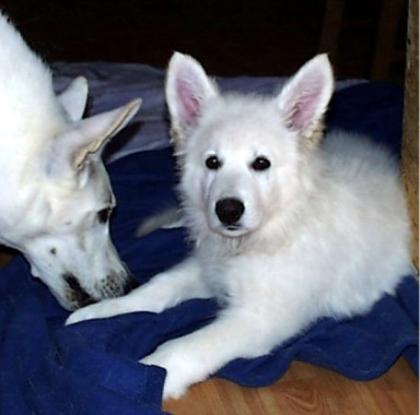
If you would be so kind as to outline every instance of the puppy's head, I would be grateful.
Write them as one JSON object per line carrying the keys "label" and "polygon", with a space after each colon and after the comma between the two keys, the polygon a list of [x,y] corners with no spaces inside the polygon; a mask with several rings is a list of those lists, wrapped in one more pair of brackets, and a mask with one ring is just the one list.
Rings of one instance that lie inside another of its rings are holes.
{"label": "puppy's head", "polygon": [[81,119],[87,97],[87,82],[82,78],[78,78],[58,98],[56,103],[62,107],[65,122],[52,139],[44,140],[48,145],[34,156],[33,165],[38,166],[38,175],[25,178],[26,200],[18,226],[14,230],[13,241],[15,246],[22,251],[30,263],[32,274],[42,280],[50,289],[62,306],[71,310],[103,298],[122,295],[134,281],[125,266],[121,261],[111,241],[109,231],[109,220],[115,204],[115,200],[105,168],[101,160],[101,152],[107,141],[125,126],[138,110],[141,101],[135,100],[120,108],[85,119]]}
{"label": "puppy's head", "polygon": [[242,237],[260,230],[274,218],[285,217],[289,215],[299,195],[305,188],[307,161],[320,139],[322,131],[322,119],[333,90],[333,79],[331,67],[326,55],[319,55],[304,65],[284,87],[277,97],[271,98],[220,93],[215,82],[208,77],[199,63],[189,56],[175,53],[169,64],[166,86],[166,96],[171,117],[173,138],[181,170],[181,191],[185,204],[187,215],[191,222],[193,233],[198,234],[205,229],[229,238]]}

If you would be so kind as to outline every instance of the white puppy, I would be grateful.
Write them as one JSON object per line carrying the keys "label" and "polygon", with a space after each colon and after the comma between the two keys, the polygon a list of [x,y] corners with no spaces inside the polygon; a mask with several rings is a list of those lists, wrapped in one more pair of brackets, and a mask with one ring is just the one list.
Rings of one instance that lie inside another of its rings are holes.
{"label": "white puppy", "polygon": [[88,92],[86,79],[79,77],[59,96],[54,95],[51,72],[36,55],[30,50],[16,30],[0,11],[0,188],[2,195],[0,199],[0,243],[20,250],[30,262],[32,274],[46,283],[63,307],[71,310],[99,299],[123,294],[134,281],[119,257],[110,239],[108,220],[115,201],[106,172],[100,157],[103,148],[107,141],[126,125],[138,110],[141,101],[135,100],[118,109],[82,120]]}
{"label": "white puppy", "polygon": [[409,228],[396,163],[385,150],[374,146],[365,139],[344,133],[333,134],[321,145],[322,120],[333,90],[333,75],[327,56],[321,55],[306,63],[275,98],[235,95],[222,95],[197,61],[177,52],[170,61],[167,78],[166,91],[181,174],[180,191],[195,250],[189,258],[173,268],[154,277],[150,282],[122,298],[107,300],[77,311],[69,318],[68,323],[142,310],[159,312],[190,298],[217,297],[224,307],[215,321],[195,332],[163,344],[141,362],[164,367],[168,371],[164,389],[164,397],[180,397],[191,384],[203,380],[233,359],[255,357],[266,353],[303,330],[320,317],[343,318],[367,312],[384,293],[392,293],[402,276],[410,272],[408,243]]}

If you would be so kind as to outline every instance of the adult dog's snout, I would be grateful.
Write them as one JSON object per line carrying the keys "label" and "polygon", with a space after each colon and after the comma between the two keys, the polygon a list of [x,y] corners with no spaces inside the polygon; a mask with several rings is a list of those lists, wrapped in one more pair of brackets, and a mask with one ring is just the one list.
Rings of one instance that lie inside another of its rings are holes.
{"label": "adult dog's snout", "polygon": [[215,211],[217,216],[222,224],[229,227],[235,225],[240,219],[245,211],[245,207],[242,201],[238,199],[234,198],[225,198],[220,200],[216,202]]}
{"label": "adult dog's snout", "polygon": [[63,277],[68,287],[66,291],[66,307],[72,310],[83,307],[96,302],[101,299],[117,297],[124,295],[130,292],[140,285],[130,272],[125,271],[123,272],[117,272],[109,274],[93,287],[93,293],[89,294],[85,288],[81,284],[76,276],[70,273],[63,274]]}
{"label": "adult dog's snout", "polygon": [[139,286],[139,284],[132,274],[129,274],[129,275],[127,279],[123,288],[123,291],[124,295],[127,294]]}
{"label": "adult dog's snout", "polygon": [[71,309],[83,307],[96,302],[96,300],[92,297],[84,290],[75,276],[70,273],[68,273],[63,276],[68,285],[70,289],[67,295],[68,299],[72,305]]}

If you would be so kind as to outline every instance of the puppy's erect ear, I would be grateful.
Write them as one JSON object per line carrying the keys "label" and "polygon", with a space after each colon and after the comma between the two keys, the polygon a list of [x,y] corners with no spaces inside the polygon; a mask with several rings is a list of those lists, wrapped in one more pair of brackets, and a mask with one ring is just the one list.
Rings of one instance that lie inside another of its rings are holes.
{"label": "puppy's erect ear", "polygon": [[79,76],[73,80],[67,88],[59,95],[58,94],[58,99],[65,111],[68,116],[70,121],[76,122],[81,120],[83,114],[85,109],[88,95],[88,84],[86,78]]}
{"label": "puppy's erect ear", "polygon": [[69,174],[73,175],[83,170],[92,155],[100,156],[103,148],[107,142],[123,128],[124,128],[136,113],[141,105],[141,99],[136,99],[117,109],[88,118],[72,124],[63,132],[55,138],[48,155],[46,165],[48,174],[57,176]]}
{"label": "puppy's erect ear", "polygon": [[301,136],[309,139],[316,143],[321,137],[323,116],[326,110],[333,91],[334,82],[332,69],[326,53],[315,57],[309,61],[289,80],[280,93],[277,99],[278,104],[282,121],[289,130],[297,132]]}
{"label": "puppy's erect ear", "polygon": [[214,97],[218,94],[218,90],[214,82],[208,77],[200,64],[190,56],[175,52],[170,60],[167,72],[166,87],[166,97],[167,103],[171,117],[173,140],[182,139],[190,128],[195,126],[208,100]]}

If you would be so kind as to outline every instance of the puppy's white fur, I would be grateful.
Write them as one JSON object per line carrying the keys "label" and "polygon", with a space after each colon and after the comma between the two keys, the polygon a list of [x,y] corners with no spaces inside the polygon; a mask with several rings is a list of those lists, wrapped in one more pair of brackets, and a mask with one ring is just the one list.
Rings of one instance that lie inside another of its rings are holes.
{"label": "puppy's white fur", "polygon": [[7,18],[0,11],[0,187],[2,194],[0,201],[0,243],[13,247],[21,251],[30,262],[33,275],[42,279],[65,308],[74,309],[86,302],[123,293],[125,283],[130,279],[126,267],[121,262],[110,240],[108,224],[99,223],[97,213],[104,209],[111,209],[115,202],[105,169],[100,159],[101,150],[109,139],[125,126],[138,110],[141,101],[134,101],[118,109],[82,120],[88,93],[87,82],[83,77],[76,78],[59,97],[54,93],[51,72],[41,59],[32,52]]}
{"label": "puppy's white fur", "polygon": [[[303,330],[320,317],[344,318],[367,312],[384,293],[392,293],[402,276],[410,271],[408,243],[409,227],[396,163],[386,151],[370,143],[368,139],[341,132],[334,133],[321,144],[322,119],[333,90],[333,76],[327,57],[321,54],[310,61],[290,80],[277,97],[271,98],[220,94],[199,63],[190,57],[175,53],[169,64],[166,93],[172,120],[173,133],[181,171],[180,190],[187,220],[196,249],[186,261],[155,277],[147,284],[123,298],[110,300],[79,310],[69,318],[68,323],[141,310],[159,312],[189,298],[216,296],[224,306],[216,321],[197,331],[164,344],[141,362],[162,366],[168,370],[163,397],[178,397],[192,384],[205,379],[232,359],[255,357],[266,353]],[[217,201],[231,197],[244,203],[244,212],[233,226],[226,226],[217,212]],[[268,168],[254,170],[252,165],[259,156],[271,162]],[[218,169],[205,167],[209,157],[218,157]]]}

